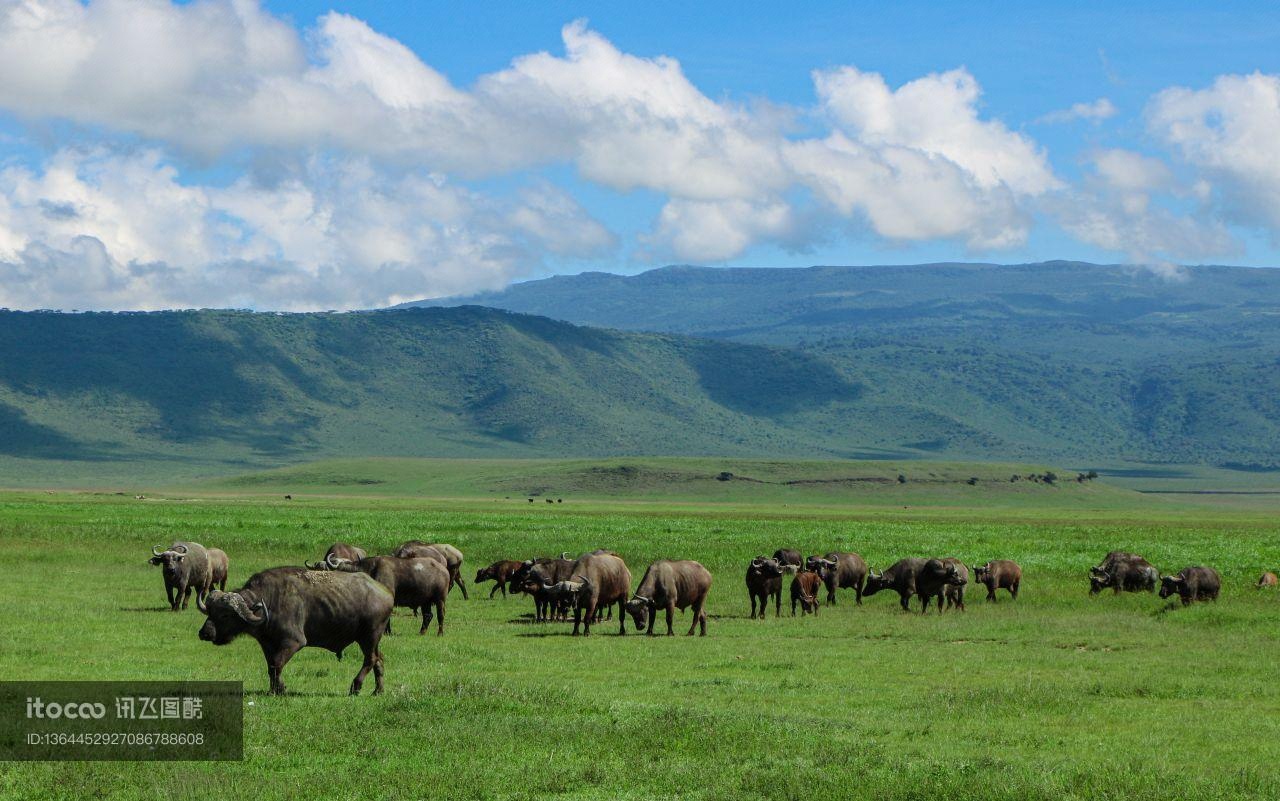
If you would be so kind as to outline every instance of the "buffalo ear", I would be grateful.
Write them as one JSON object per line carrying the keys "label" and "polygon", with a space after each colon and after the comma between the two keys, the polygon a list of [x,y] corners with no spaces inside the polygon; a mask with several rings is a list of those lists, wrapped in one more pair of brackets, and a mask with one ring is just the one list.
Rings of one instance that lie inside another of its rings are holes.
{"label": "buffalo ear", "polygon": [[179,562],[185,559],[185,554],[179,554],[175,556],[175,561]]}

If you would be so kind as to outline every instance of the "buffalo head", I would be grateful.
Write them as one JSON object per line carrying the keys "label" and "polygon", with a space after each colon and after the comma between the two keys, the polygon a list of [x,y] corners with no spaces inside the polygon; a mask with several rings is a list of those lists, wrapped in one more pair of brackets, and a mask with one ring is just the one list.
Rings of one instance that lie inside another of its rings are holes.
{"label": "buffalo head", "polygon": [[1161,584],[1158,596],[1162,599],[1181,593],[1185,586],[1185,579],[1179,576],[1164,576],[1160,578]]}
{"label": "buffalo head", "polygon": [[975,566],[971,568],[976,582],[981,583],[985,581],[988,577],[991,570],[987,564],[982,566]]}
{"label": "buffalo head", "polygon": [[176,544],[167,549],[163,549],[159,546],[153,546],[153,556],[149,559],[149,563],[154,566],[163,566],[163,573],[169,577],[177,578],[181,573],[188,550],[186,546],[181,544]]}
{"label": "buffalo head", "polygon": [[862,594],[865,596],[874,594],[883,589],[887,589],[892,586],[892,582],[884,578],[883,574],[878,574],[873,570],[869,570],[865,585]]}
{"label": "buffalo head", "polygon": [[767,558],[761,555],[753,559],[750,566],[751,571],[759,575],[767,577],[774,577],[783,575],[784,571],[783,565],[775,558]]}
{"label": "buffalo head", "polygon": [[208,617],[199,632],[200,639],[219,645],[229,644],[239,634],[265,626],[270,619],[270,612],[263,601],[256,601],[251,604],[242,594],[233,592],[231,593],[212,590],[203,601],[197,597],[197,607]]}
{"label": "buffalo head", "polygon": [[1111,578],[1109,574],[1095,568],[1091,571],[1090,580],[1090,594],[1095,595],[1111,585]]}
{"label": "buffalo head", "polygon": [[632,616],[637,631],[643,631],[647,629],[649,616],[653,606],[653,600],[639,595],[637,595],[626,603],[625,607],[625,611]]}

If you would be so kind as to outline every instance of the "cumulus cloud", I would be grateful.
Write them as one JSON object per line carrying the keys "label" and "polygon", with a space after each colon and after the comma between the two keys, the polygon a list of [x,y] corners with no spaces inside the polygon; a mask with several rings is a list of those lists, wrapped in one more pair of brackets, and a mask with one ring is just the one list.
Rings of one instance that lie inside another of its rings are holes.
{"label": "cumulus cloud", "polygon": [[1206,89],[1170,88],[1155,96],[1147,109],[1148,129],[1188,163],[1202,171],[1229,220],[1265,228],[1275,239],[1280,237],[1280,123],[1280,75],[1253,74],[1220,76]]}
{"label": "cumulus cloud", "polygon": [[1158,272],[1171,276],[1178,275],[1169,265],[1177,259],[1202,259],[1238,254],[1241,248],[1224,224],[1212,218],[1204,204],[1204,188],[1198,185],[1184,186],[1165,162],[1127,150],[1111,149],[1090,154],[1086,178],[1069,192],[1048,200],[1045,204],[1066,231],[1082,241],[1121,254],[1134,263],[1151,266]]}
{"label": "cumulus cloud", "polygon": [[495,199],[451,184],[439,175],[391,175],[365,160],[312,159],[292,175],[264,185],[247,176],[223,187],[182,185],[175,170],[154,150],[126,154],[60,151],[41,173],[17,166],[0,171],[0,305],[15,307],[142,309],[202,306],[255,306],[283,309],[356,308],[502,286],[551,254],[576,258],[600,257],[617,246],[613,236],[564,193],[541,185],[509,199]]}
{"label": "cumulus cloud", "polygon": [[1104,97],[1091,102],[1081,102],[1073,104],[1070,108],[1054,111],[1040,117],[1037,122],[1045,124],[1060,124],[1082,120],[1097,123],[1115,116],[1119,111],[1110,100]]}

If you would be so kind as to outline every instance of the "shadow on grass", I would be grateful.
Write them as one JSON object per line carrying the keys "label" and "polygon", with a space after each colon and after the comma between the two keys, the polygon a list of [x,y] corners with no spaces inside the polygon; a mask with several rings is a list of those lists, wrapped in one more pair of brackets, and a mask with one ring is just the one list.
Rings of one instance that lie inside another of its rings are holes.
{"label": "shadow on grass", "polygon": [[171,611],[169,606],[146,607],[122,607],[118,608],[118,611],[123,612],[167,612]]}

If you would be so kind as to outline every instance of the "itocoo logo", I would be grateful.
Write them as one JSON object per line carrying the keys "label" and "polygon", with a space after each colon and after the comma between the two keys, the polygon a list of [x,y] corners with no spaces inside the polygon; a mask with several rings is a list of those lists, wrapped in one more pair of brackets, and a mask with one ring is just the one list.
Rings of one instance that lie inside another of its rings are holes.
{"label": "itocoo logo", "polygon": [[26,708],[27,718],[46,719],[100,719],[106,716],[106,708],[104,704],[87,702],[77,703],[72,702],[64,703],[51,702],[46,704],[40,697],[27,697],[26,702]]}

